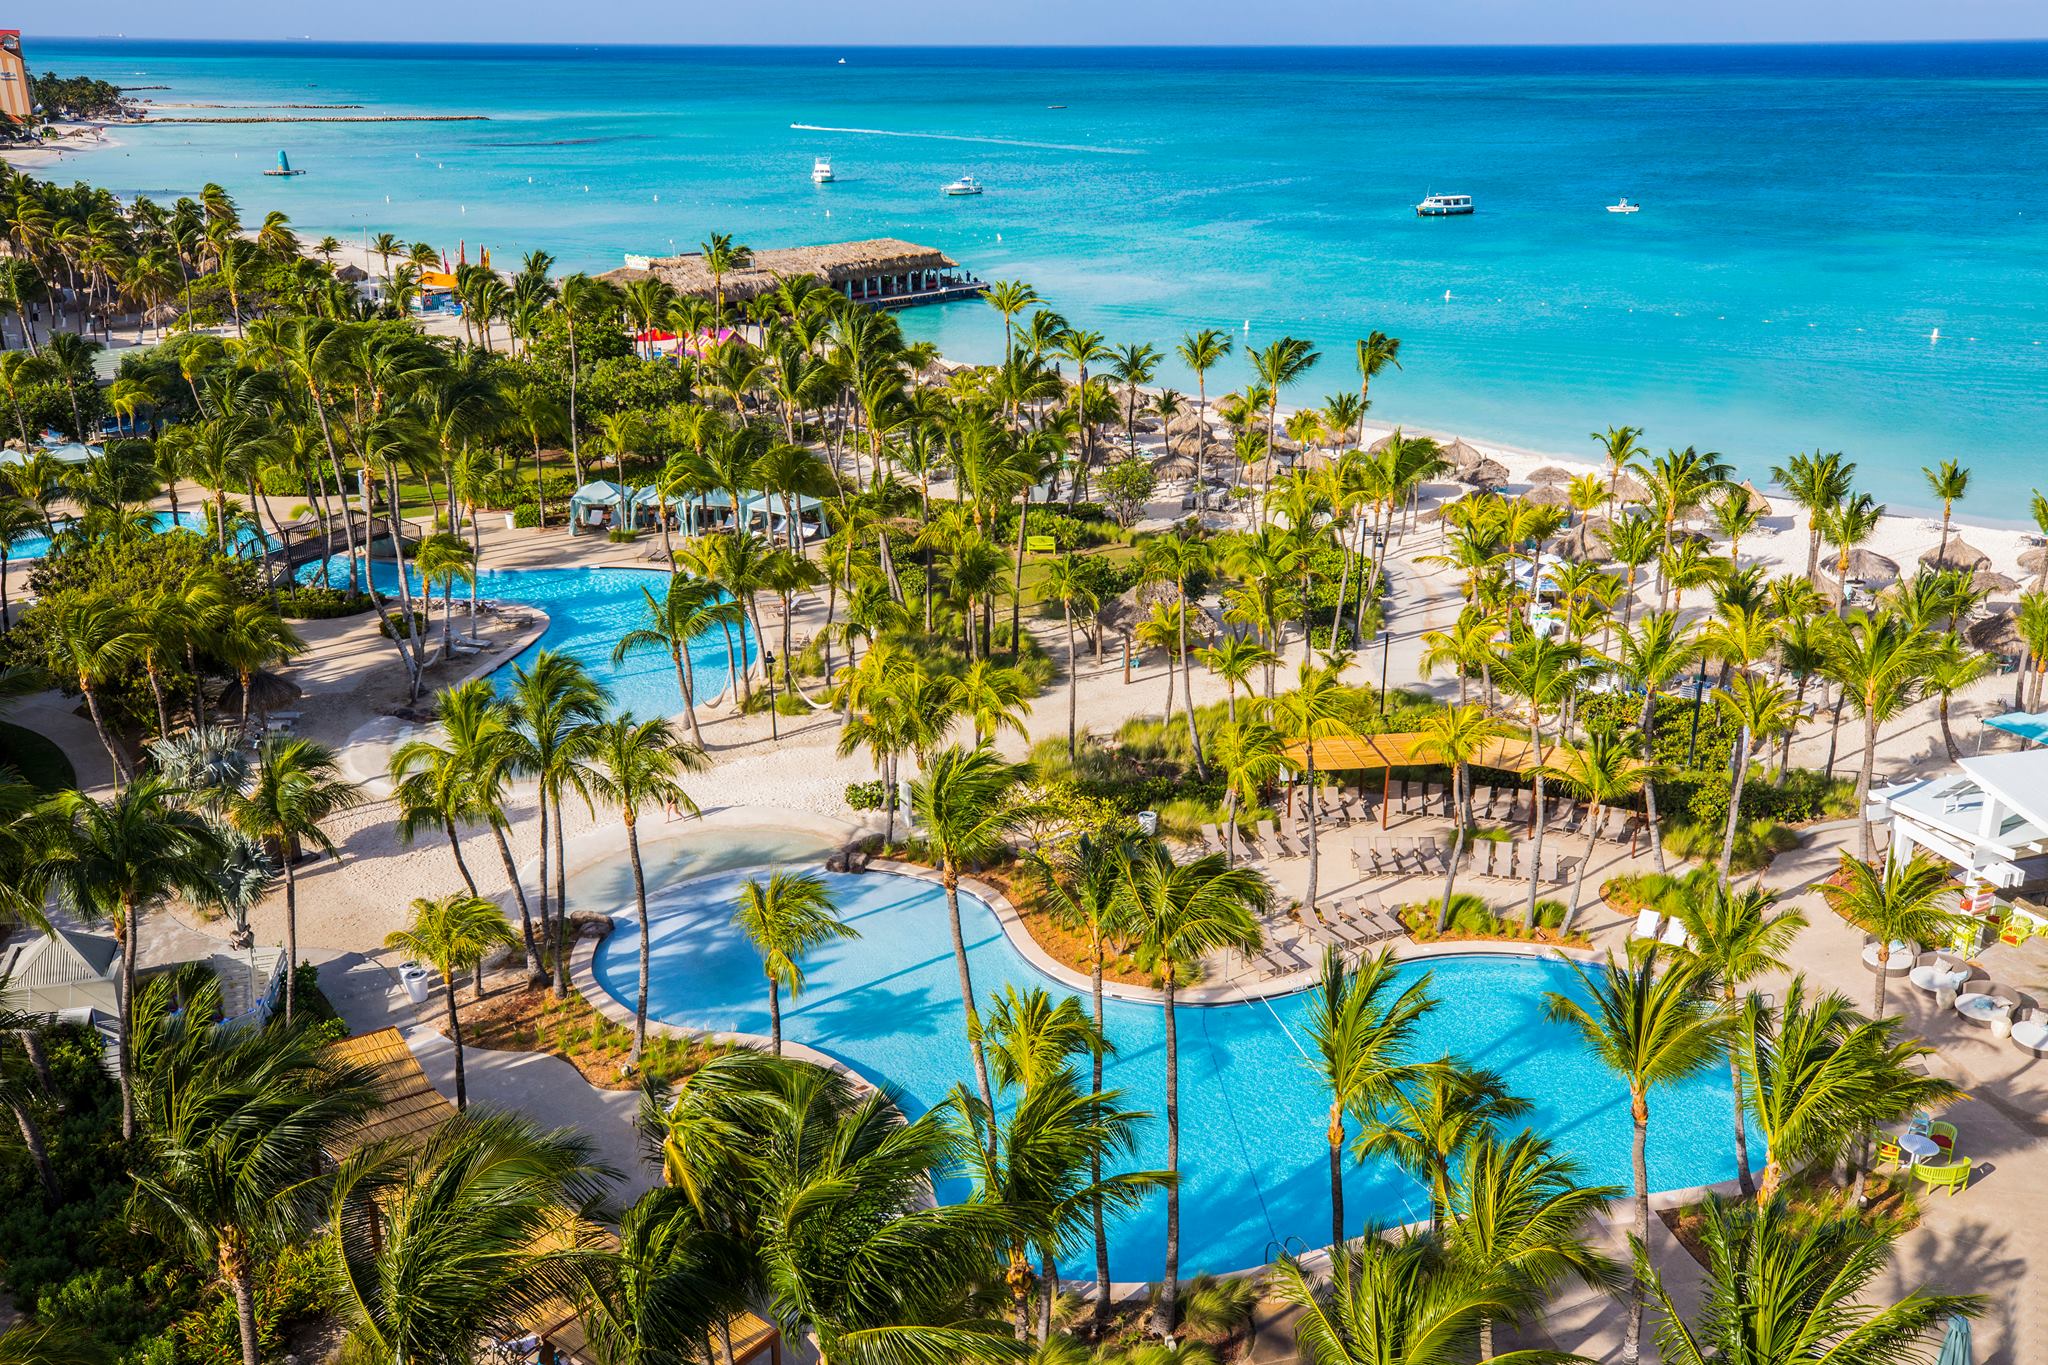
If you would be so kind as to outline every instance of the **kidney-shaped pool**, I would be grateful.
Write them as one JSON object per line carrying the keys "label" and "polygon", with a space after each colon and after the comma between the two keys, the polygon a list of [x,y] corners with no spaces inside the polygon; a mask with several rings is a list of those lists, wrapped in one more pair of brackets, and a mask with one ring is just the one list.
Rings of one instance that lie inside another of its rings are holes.
{"label": "kidney-shaped pool", "polygon": [[[1329,1226],[1325,1093],[1304,1052],[1307,996],[1296,995],[1230,1004],[1179,1007],[1183,1272],[1237,1270],[1265,1263],[1283,1246],[1322,1245]],[[784,1034],[902,1092],[907,1109],[922,1113],[972,1074],[941,887],[898,873],[823,874],[842,916],[861,937],[828,945],[806,958],[807,990],[783,1009]],[[1451,1056],[1498,1071],[1534,1106],[1526,1121],[1580,1161],[1586,1180],[1628,1188],[1631,1129],[1626,1089],[1590,1055],[1574,1031],[1543,1018],[1545,993],[1584,991],[1571,967],[1556,960],[1474,953],[1404,964],[1403,982],[1427,972],[1438,1006],[1424,1019],[1417,1056]],[[765,983],[755,951],[729,920],[739,885],[766,870],[754,867],[671,884],[650,902],[653,959],[649,1016],[695,1030],[768,1034]],[[1652,1189],[1689,1188],[1735,1175],[1727,1071],[1716,1067],[1707,1076],[1654,1095],[1648,1159]],[[1163,1115],[1163,1010],[1155,1004],[1111,1000],[1104,1025],[1113,1047],[1104,1085],[1121,1090],[1125,1106]],[[1006,984],[1076,994],[1023,958],[985,902],[962,892],[962,919],[976,990],[982,998]],[[1376,1160],[1349,1167],[1345,1180],[1348,1232],[1425,1216],[1422,1189],[1392,1163]],[[1121,1283],[1156,1279],[1163,1261],[1164,1199],[1158,1195],[1111,1231],[1112,1277]],[[631,1008],[637,984],[638,929],[628,912],[598,950],[594,966],[599,986]],[[1132,1169],[1164,1165],[1163,1118],[1148,1121]],[[1092,1276],[1092,1253],[1083,1250],[1064,1270]]]}

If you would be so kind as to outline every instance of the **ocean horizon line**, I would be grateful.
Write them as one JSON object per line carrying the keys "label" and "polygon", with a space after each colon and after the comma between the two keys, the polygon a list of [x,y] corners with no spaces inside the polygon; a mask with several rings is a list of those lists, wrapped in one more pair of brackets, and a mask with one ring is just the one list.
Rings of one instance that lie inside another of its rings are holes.
{"label": "ocean horizon line", "polygon": [[2048,34],[2009,37],[1646,41],[1640,40],[1479,43],[1414,42],[1332,43],[1307,40],[1289,43],[1161,43],[1157,42],[1027,43],[882,43],[857,41],[797,44],[654,42],[619,40],[554,41],[503,39],[488,40],[419,38],[363,39],[268,37],[192,37],[146,34],[36,34],[36,42],[109,44],[146,43],[168,46],[370,50],[446,49],[547,51],[626,50],[638,52],[788,53],[864,51],[945,52],[1199,52],[1354,53],[1435,51],[1485,53],[1512,52],[1611,52],[1796,51],[2048,47]]}

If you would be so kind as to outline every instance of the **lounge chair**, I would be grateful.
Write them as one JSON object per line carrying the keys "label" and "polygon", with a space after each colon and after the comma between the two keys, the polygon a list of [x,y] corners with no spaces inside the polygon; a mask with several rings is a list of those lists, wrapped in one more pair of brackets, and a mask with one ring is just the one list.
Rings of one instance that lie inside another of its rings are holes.
{"label": "lounge chair", "polygon": [[1972,968],[1966,963],[1957,962],[1940,954],[1932,954],[1932,959],[1914,967],[1907,976],[1911,984],[1921,990],[1936,995],[1943,990],[1960,990],[1973,974]]}
{"label": "lounge chair", "polygon": [[1226,852],[1226,841],[1218,826],[1214,823],[1201,825],[1199,832],[1204,849],[1213,852]]}
{"label": "lounge chair", "polygon": [[1683,920],[1676,916],[1672,916],[1658,942],[1663,945],[1678,948],[1684,948],[1689,946],[1690,939]]}
{"label": "lounge chair", "polygon": [[2048,1019],[2039,1009],[2027,1011],[2027,1017],[2013,1024],[2010,1038],[2015,1045],[2037,1057],[2048,1056]]}
{"label": "lounge chair", "polygon": [[1973,1164],[1965,1155],[1953,1154],[1944,1159],[1918,1162],[1909,1168],[1914,1178],[1931,1189],[1946,1188],[1951,1198],[1960,1190],[1967,1188]]}
{"label": "lounge chair", "polygon": [[1652,909],[1643,909],[1638,915],[1629,936],[1631,940],[1643,940],[1655,942],[1659,940],[1664,917],[1659,911]]}

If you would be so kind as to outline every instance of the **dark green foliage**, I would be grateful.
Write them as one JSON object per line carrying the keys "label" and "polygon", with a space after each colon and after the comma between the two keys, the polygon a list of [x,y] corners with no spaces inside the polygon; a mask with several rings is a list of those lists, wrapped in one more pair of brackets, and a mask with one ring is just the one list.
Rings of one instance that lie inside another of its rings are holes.
{"label": "dark green foliage", "polygon": [[669,406],[688,401],[691,395],[691,377],[689,369],[670,360],[647,360],[631,354],[611,355],[591,363],[585,350],[585,334],[579,331],[577,347],[585,365],[578,396],[580,418],[615,411],[642,411],[652,415]]}
{"label": "dark green foliage", "polygon": [[[1115,541],[1117,529],[1097,504],[1080,504],[1071,514],[1061,505],[1050,507],[1035,503],[1030,509],[1027,525],[1027,535],[1051,535],[1060,551],[1080,550]],[[1006,506],[992,518],[992,536],[1006,544],[1015,544],[1018,509],[1014,506]]]}
{"label": "dark green foliage", "polygon": [[[550,311],[544,318],[527,347],[525,363],[548,375],[552,385],[559,385],[559,392],[565,400],[568,392],[569,353],[568,334],[559,311]],[[605,360],[632,357],[632,345],[622,329],[615,324],[592,325],[589,320],[581,320],[575,336],[578,363],[586,379],[596,364]],[[585,417],[582,410],[583,392],[579,381],[578,400],[578,419]]]}
{"label": "dark green foliage", "polygon": [[879,780],[850,783],[845,788],[845,801],[850,808],[859,811],[880,810],[884,804],[886,793],[885,784]]}
{"label": "dark green foliage", "polygon": [[540,526],[540,510],[537,504],[530,502],[520,502],[513,510],[513,523],[516,528],[528,529]]}
{"label": "dark green foliage", "polygon": [[120,87],[105,80],[89,77],[62,77],[53,72],[45,72],[41,76],[29,75],[30,99],[40,107],[46,117],[96,118],[120,113]]}
{"label": "dark green foliage", "polygon": [[281,615],[292,620],[324,620],[356,615],[371,610],[374,601],[369,594],[360,592],[351,595],[344,589],[321,584],[310,584],[277,591],[273,598]]}

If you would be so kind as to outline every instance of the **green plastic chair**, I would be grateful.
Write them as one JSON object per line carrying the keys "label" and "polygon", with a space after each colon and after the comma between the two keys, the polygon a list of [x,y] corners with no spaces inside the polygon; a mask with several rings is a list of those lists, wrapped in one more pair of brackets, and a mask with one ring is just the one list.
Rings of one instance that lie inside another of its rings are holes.
{"label": "green plastic chair", "polygon": [[1951,1198],[1961,1189],[1967,1188],[1972,1169],[1972,1162],[1966,1156],[1956,1155],[1939,1162],[1920,1162],[1910,1168],[1916,1179],[1932,1189],[1946,1188]]}

